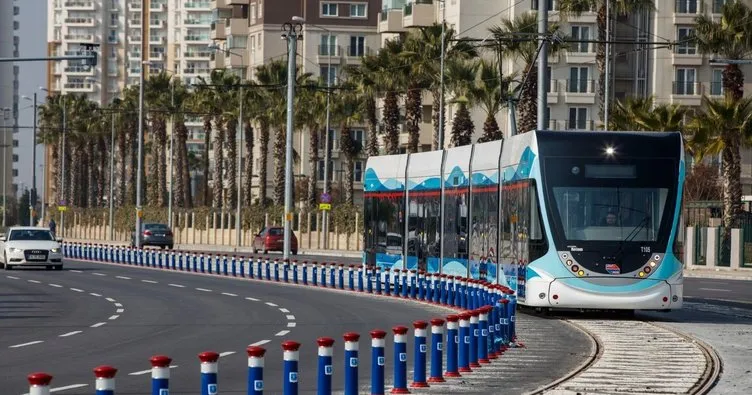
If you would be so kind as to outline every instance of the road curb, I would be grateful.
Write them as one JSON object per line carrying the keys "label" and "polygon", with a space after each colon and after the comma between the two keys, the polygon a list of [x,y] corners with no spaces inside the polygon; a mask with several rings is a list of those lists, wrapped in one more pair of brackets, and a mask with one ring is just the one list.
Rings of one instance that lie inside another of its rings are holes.
{"label": "road curb", "polygon": [[708,273],[695,271],[688,271],[684,270],[684,277],[691,278],[721,279],[728,280],[752,281],[752,275],[736,275],[731,272],[727,274],[721,271],[717,272]]}

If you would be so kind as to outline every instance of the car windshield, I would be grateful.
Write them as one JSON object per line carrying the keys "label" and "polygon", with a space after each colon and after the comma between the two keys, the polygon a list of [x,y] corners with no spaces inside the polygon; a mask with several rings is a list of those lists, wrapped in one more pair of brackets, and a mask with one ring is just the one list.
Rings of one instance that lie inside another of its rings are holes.
{"label": "car windshield", "polygon": [[268,234],[274,236],[279,236],[283,235],[283,231],[284,232],[282,228],[270,228]]}
{"label": "car windshield", "polygon": [[8,240],[11,241],[53,241],[54,239],[50,231],[44,230],[14,230],[10,232]]}

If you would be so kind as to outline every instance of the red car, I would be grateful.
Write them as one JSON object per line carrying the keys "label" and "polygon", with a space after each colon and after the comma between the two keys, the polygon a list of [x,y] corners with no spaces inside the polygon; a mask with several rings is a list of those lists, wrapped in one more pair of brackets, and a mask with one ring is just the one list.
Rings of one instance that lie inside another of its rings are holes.
{"label": "red car", "polygon": [[[254,254],[261,250],[264,255],[270,251],[278,251],[282,252],[284,249],[284,227],[268,227],[263,229],[260,233],[255,236],[252,246],[252,249]],[[290,250],[293,255],[297,255],[298,249],[298,243],[295,234],[291,230],[291,243]]]}

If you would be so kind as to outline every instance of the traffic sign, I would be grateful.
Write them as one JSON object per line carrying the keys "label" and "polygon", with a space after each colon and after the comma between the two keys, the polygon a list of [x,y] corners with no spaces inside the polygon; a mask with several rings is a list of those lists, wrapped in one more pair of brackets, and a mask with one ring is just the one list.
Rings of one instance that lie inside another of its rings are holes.
{"label": "traffic sign", "polygon": [[324,211],[331,210],[331,204],[327,203],[320,203],[319,205],[319,209]]}
{"label": "traffic sign", "polygon": [[59,206],[66,206],[66,200],[62,199],[64,200],[60,200],[59,202]]}
{"label": "traffic sign", "polygon": [[58,211],[63,212],[67,211],[67,206],[60,205],[59,207],[58,205]]}
{"label": "traffic sign", "polygon": [[331,195],[328,193],[322,193],[320,197],[320,203],[323,203],[330,204],[332,201]]}

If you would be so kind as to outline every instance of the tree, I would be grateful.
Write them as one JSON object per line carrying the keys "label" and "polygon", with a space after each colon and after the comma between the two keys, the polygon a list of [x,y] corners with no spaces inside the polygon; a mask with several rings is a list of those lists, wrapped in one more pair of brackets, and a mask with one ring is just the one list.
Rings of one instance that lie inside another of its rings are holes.
{"label": "tree", "polygon": [[[609,3],[611,16],[612,20],[616,16],[623,16],[638,12],[647,10],[651,11],[655,8],[653,0],[560,0],[559,5],[560,12],[565,16],[579,16],[586,12],[590,12],[596,9],[597,15],[598,42],[596,45],[596,62],[599,74],[598,79],[597,89],[599,108],[599,118],[604,119],[605,101],[605,89],[606,41],[612,38],[606,36],[607,16],[606,4]],[[612,36],[614,33],[613,26],[610,30]]]}
{"label": "tree", "polygon": [[402,64],[398,58],[403,49],[404,44],[401,38],[394,38],[396,39],[387,40],[378,54],[374,65],[375,71],[375,81],[379,91],[383,93],[383,100],[382,119],[385,131],[384,136],[384,144],[386,148],[386,154],[399,154],[399,133],[400,113],[398,104],[400,95],[399,90],[403,87],[401,75],[398,71]]}
{"label": "tree", "polygon": [[478,70],[479,63],[475,61],[468,61],[456,60],[449,63],[447,69],[447,74],[450,82],[449,86],[455,98],[451,101],[458,107],[453,120],[451,135],[451,143],[453,147],[471,144],[474,131],[474,125],[469,112],[469,107],[472,105],[470,92],[475,81],[475,77]]}
{"label": "tree", "polygon": [[171,76],[162,70],[160,73],[150,75],[144,86],[144,99],[149,108],[149,114],[152,136],[150,169],[148,182],[149,198],[150,204],[162,207],[167,207],[167,165],[166,161],[167,145],[166,121],[171,105]]}
{"label": "tree", "polygon": [[[353,123],[360,122],[362,118],[361,114],[362,102],[360,102],[356,91],[353,89],[340,94],[335,109],[335,116],[340,125],[340,149],[344,157],[344,175],[345,203],[349,204],[353,204],[354,174],[354,162],[356,157],[362,150],[362,145],[353,139],[351,127]],[[352,83],[347,82],[343,85],[348,88],[352,87]]]}
{"label": "tree", "polygon": [[[309,162],[310,176],[306,178],[305,194],[299,194],[302,200],[306,202],[309,207],[314,207],[317,201],[317,193],[319,152],[320,144],[319,135],[327,133],[326,128],[327,93],[316,89],[302,89],[297,95],[298,102],[300,103],[298,112],[296,117],[301,121],[300,127],[305,129],[309,136]],[[307,85],[321,84],[326,79],[322,77],[319,81],[311,80],[306,82]]]}
{"label": "tree", "polygon": [[486,119],[483,126],[483,135],[476,141],[480,143],[493,141],[503,139],[503,135],[496,120],[496,115],[512,96],[514,92],[510,92],[510,87],[513,80],[513,76],[504,77],[503,81],[500,74],[498,62],[481,59],[479,64],[474,83],[470,88],[468,92],[472,102],[479,104],[486,114]]}
{"label": "tree", "polygon": [[46,103],[39,105],[40,125],[38,137],[40,143],[50,146],[52,163],[50,165],[53,180],[51,194],[55,196],[55,201],[61,200],[61,191],[59,190],[61,173],[60,171],[61,159],[60,153],[63,119],[63,109],[62,104],[64,99],[64,95],[52,95],[47,98]]}
{"label": "tree", "polygon": [[687,113],[686,107],[676,104],[661,104],[655,105],[654,98],[651,96],[646,98],[634,97],[628,97],[624,102],[620,101],[616,102],[609,121],[609,130],[638,131],[672,131],[683,132],[685,128],[685,124],[684,120]]}
{"label": "tree", "polygon": [[[262,92],[261,99],[262,110],[257,114],[257,121],[259,125],[260,160],[259,179],[259,200],[262,205],[266,205],[268,197],[267,189],[268,183],[268,158],[270,135],[271,129],[279,127],[286,111],[285,101],[286,97],[283,90],[287,79],[287,59],[279,59],[256,67],[256,78],[259,84],[268,87]],[[281,148],[282,152],[278,152],[280,147],[275,146],[275,159],[277,154],[284,155],[284,144]],[[276,133],[276,140],[279,140],[279,133]]]}
{"label": "tree", "polygon": [[[697,44],[700,53],[718,55],[729,60],[739,60],[747,58],[752,52],[752,11],[749,6],[737,0],[731,0],[724,3],[721,10],[721,17],[718,21],[706,14],[699,14],[695,20],[695,34],[692,38]],[[742,99],[744,91],[744,75],[738,64],[727,64],[722,73],[722,84],[725,93],[735,100]]]}
{"label": "tree", "polygon": [[361,64],[357,66],[349,66],[345,69],[345,73],[351,82],[355,84],[358,96],[363,103],[365,117],[368,126],[366,154],[369,156],[375,156],[379,154],[378,139],[378,128],[377,107],[376,100],[379,92],[376,78],[376,74],[378,70],[378,58],[374,55],[366,55],[361,58]]}
{"label": "tree", "polygon": [[752,138],[752,98],[744,98],[736,100],[731,94],[724,99],[718,99],[714,100],[707,97],[703,97],[701,110],[689,125],[690,139],[693,145],[702,148],[696,152],[697,161],[701,161],[705,155],[722,154],[723,212],[724,240],[729,240],[731,228],[738,227],[738,220],[742,210],[741,165],[741,158],[740,149],[742,145],[749,145]]}
{"label": "tree", "polygon": [[211,83],[211,80],[207,81],[203,77],[199,77],[199,83],[196,88],[195,92],[190,101],[190,108],[197,113],[203,114],[204,142],[204,150],[201,156],[202,178],[202,182],[199,189],[201,190],[201,204],[208,207],[211,203],[211,193],[209,188],[210,170],[210,162],[209,158],[211,150],[212,132],[212,119],[213,115],[216,111],[217,104],[214,100],[214,93],[211,86],[207,85]]}

